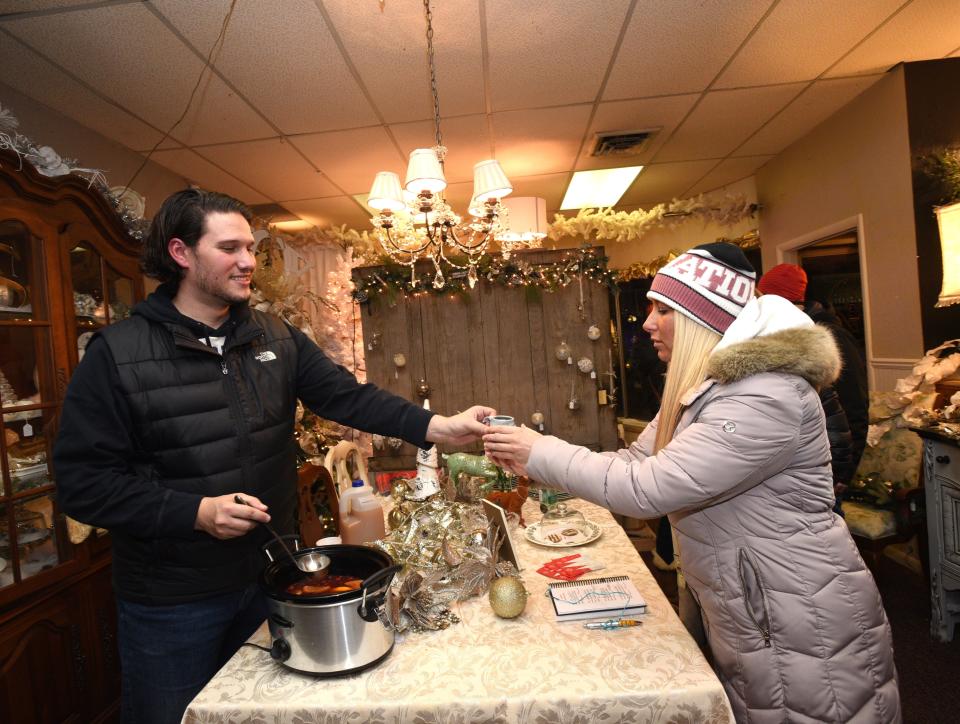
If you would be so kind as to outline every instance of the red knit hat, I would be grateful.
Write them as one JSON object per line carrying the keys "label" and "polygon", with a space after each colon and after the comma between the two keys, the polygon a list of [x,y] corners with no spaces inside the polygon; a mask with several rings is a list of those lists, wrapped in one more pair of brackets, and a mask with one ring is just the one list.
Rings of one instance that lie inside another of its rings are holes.
{"label": "red knit hat", "polygon": [[771,294],[780,296],[792,302],[803,302],[805,298],[805,292],[807,284],[807,275],[801,267],[796,265],[783,263],[775,266],[762,276],[756,287],[763,294]]}

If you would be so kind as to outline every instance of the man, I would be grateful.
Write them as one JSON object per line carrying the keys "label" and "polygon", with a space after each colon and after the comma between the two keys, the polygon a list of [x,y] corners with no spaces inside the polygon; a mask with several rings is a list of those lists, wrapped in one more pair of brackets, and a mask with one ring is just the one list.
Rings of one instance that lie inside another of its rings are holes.
{"label": "man", "polygon": [[[54,457],[60,506],[69,516],[111,530],[122,672],[122,713],[124,722],[178,722],[190,700],[266,617],[266,604],[255,583],[264,561],[260,546],[270,538],[260,524],[270,522],[283,532],[292,532],[296,508],[296,444],[293,437],[295,408],[298,398],[320,416],[371,432],[400,437],[423,448],[430,442],[460,444],[475,439],[487,429],[480,421],[495,410],[478,406],[452,417],[438,416],[370,384],[361,385],[349,372],[331,362],[309,338],[280,319],[249,308],[251,279],[256,265],[249,210],[235,198],[191,188],[174,194],[161,205],[145,243],[141,264],[144,273],[163,282],[128,318],[103,330],[92,339],[67,391]],[[249,505],[234,502],[240,493]]]}

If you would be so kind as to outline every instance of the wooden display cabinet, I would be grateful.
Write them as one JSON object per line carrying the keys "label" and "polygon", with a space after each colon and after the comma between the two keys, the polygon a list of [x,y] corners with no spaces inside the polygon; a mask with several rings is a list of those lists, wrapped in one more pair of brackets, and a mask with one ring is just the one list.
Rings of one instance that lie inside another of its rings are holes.
{"label": "wooden display cabinet", "polygon": [[98,328],[128,316],[130,309],[144,294],[137,262],[137,246],[107,200],[79,176],[45,178],[9,151],[0,151],[0,396],[3,433],[0,442],[0,722],[95,722],[118,720],[119,682],[115,611],[110,580],[109,535],[95,535],[77,546],[68,539],[65,517],[58,507],[51,457],[58,419],[70,374],[77,365],[87,340]]}

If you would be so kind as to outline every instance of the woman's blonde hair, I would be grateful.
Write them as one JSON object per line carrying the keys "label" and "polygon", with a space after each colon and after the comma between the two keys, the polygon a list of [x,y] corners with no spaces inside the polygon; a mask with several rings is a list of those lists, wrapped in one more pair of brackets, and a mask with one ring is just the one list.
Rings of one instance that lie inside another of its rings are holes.
{"label": "woman's blonde hair", "polygon": [[674,310],[674,334],[672,352],[666,375],[654,448],[655,453],[666,446],[672,438],[682,412],[681,400],[688,391],[700,385],[706,378],[707,362],[711,352],[721,338],[720,334]]}

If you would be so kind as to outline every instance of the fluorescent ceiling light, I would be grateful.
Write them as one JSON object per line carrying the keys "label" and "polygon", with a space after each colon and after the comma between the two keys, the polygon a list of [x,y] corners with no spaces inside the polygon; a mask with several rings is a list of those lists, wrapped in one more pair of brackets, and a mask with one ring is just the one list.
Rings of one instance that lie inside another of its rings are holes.
{"label": "fluorescent ceiling light", "polygon": [[634,166],[576,172],[569,185],[560,208],[564,210],[586,208],[605,208],[615,205],[643,168],[643,166]]}

